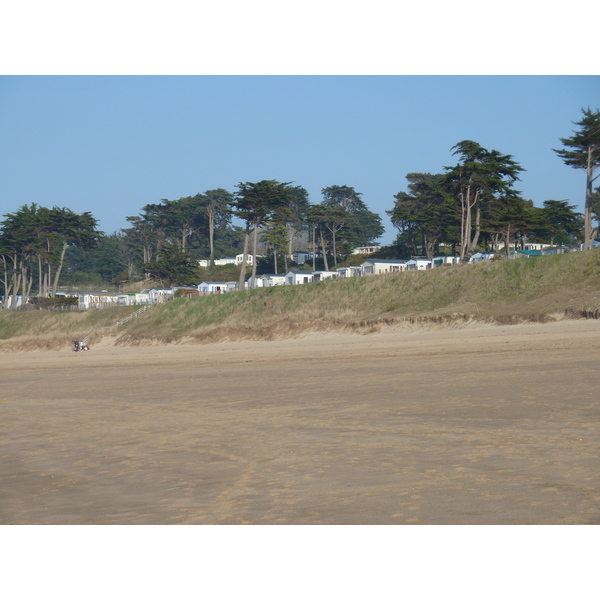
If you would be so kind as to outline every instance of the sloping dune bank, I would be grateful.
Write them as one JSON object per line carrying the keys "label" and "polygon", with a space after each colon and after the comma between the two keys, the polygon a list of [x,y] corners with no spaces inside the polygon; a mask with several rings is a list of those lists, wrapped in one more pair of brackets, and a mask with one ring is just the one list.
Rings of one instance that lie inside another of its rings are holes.
{"label": "sloping dune bank", "polygon": [[126,347],[105,338],[84,354],[65,350],[5,353],[0,356],[0,523],[329,524],[600,524],[600,419],[599,394],[600,320],[588,319],[504,326],[472,325],[457,327],[388,327],[371,334],[318,333],[280,341]]}

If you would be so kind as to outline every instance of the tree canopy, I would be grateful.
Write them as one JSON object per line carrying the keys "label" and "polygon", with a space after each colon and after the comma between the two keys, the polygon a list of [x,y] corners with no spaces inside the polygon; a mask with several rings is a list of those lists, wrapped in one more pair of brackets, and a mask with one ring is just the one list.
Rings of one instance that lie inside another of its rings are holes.
{"label": "tree canopy", "polygon": [[445,167],[446,173],[444,184],[447,190],[455,194],[460,206],[460,260],[468,260],[477,246],[481,232],[483,211],[495,196],[512,192],[512,184],[519,179],[518,175],[524,169],[514,161],[512,156],[502,154],[496,150],[489,151],[474,141],[465,140],[452,147],[453,155],[459,155],[459,163],[453,167]]}
{"label": "tree canopy", "polygon": [[567,165],[586,172],[586,185],[584,219],[584,250],[590,249],[593,236],[592,219],[593,183],[598,176],[594,174],[600,165],[600,110],[591,111],[589,106],[587,110],[582,108],[583,118],[579,121],[573,123],[580,127],[570,138],[559,138],[564,147],[560,149],[553,149]]}

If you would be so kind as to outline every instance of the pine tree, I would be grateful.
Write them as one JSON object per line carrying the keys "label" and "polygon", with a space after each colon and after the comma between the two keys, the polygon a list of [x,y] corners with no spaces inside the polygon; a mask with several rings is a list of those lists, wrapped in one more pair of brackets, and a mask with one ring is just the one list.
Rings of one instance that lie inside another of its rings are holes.
{"label": "pine tree", "polygon": [[586,174],[586,187],[584,221],[584,250],[590,249],[593,240],[592,217],[592,183],[598,177],[593,175],[600,164],[600,111],[592,112],[589,107],[586,111],[582,108],[583,118],[579,121],[573,123],[581,128],[569,138],[559,138],[564,147],[563,149],[553,149],[563,160],[565,164],[574,168],[584,170]]}

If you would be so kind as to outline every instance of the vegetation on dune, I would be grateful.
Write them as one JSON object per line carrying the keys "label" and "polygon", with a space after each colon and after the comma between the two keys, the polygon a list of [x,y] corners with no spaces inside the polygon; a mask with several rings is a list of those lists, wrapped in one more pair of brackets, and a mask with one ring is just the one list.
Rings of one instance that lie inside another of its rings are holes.
{"label": "vegetation on dune", "polygon": [[[313,331],[352,330],[370,331],[383,324],[397,324],[416,319],[436,321],[459,319],[471,319],[488,322],[506,322],[553,319],[558,315],[580,317],[583,311],[600,309],[600,249],[581,253],[497,261],[438,268],[430,271],[406,272],[324,281],[305,285],[274,287],[198,298],[179,298],[153,308],[126,324],[110,329],[97,329],[90,341],[92,345],[105,336],[114,337],[117,344],[132,345],[156,343],[201,343],[246,339],[279,339]],[[7,351],[23,349],[60,349],[97,327],[107,327],[133,311],[138,307],[124,307],[79,313],[52,313],[41,311],[23,313],[7,311],[0,313],[0,350]]]}

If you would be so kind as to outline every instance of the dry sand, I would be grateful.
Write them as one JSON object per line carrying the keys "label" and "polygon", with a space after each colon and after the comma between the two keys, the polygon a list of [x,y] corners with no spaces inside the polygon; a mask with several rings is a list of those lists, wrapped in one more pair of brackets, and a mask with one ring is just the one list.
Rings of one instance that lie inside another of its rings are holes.
{"label": "dry sand", "polygon": [[500,327],[478,326],[450,329],[392,329],[368,335],[348,334],[311,335],[297,340],[148,347],[114,347],[107,341],[82,354],[70,351],[0,354],[0,524],[600,524],[600,321],[582,320]]}

